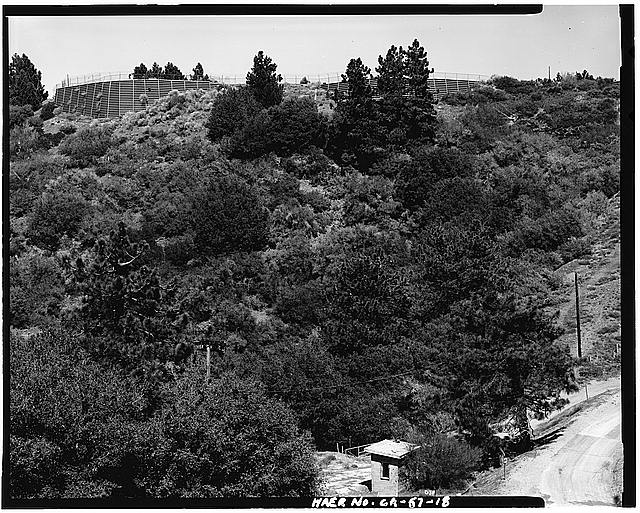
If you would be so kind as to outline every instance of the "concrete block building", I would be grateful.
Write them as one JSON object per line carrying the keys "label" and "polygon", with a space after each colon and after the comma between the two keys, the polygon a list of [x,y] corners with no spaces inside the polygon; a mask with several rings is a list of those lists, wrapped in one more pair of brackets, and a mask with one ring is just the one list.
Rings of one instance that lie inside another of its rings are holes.
{"label": "concrete block building", "polygon": [[404,460],[410,453],[419,448],[417,445],[398,440],[386,439],[371,445],[366,448],[366,452],[370,453],[371,457],[371,492],[381,496],[397,496],[399,489],[399,472]]}

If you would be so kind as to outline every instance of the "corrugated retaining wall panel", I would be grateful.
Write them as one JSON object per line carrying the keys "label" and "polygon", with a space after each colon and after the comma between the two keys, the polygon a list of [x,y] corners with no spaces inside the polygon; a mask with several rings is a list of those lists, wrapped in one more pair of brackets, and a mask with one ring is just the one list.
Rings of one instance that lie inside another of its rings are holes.
{"label": "corrugated retaining wall panel", "polygon": [[87,84],[86,93],[87,91],[87,104],[86,115],[93,116],[95,97],[96,83]]}
{"label": "corrugated retaining wall panel", "polygon": [[171,85],[171,81],[165,80],[160,80],[158,81],[159,85],[159,96],[162,97],[168,96],[168,95],[172,89]]}
{"label": "corrugated retaining wall panel", "polygon": [[75,112],[79,114],[85,114],[86,101],[87,97],[87,92],[86,83],[78,87],[77,95],[77,99],[75,102]]}
{"label": "corrugated retaining wall panel", "polygon": [[149,99],[149,95],[146,90],[145,84],[145,80],[141,79],[137,79],[133,81],[134,112],[146,109],[144,105],[140,100],[141,95],[146,95]]}
{"label": "corrugated retaining wall panel", "polygon": [[133,85],[132,81],[121,81],[120,84],[119,111],[119,116],[125,113],[134,111],[134,104],[135,106]]}
{"label": "corrugated retaining wall panel", "polygon": [[79,97],[79,93],[80,89],[79,86],[73,86],[75,87],[71,88],[70,94],[68,99],[67,102],[69,106],[69,112],[76,112]]}
{"label": "corrugated retaining wall panel", "polygon": [[[94,106],[95,116],[99,118],[103,118],[107,117],[108,90],[109,83],[102,82],[96,85],[96,102]],[[99,87],[99,93],[98,90],[98,85]]]}
{"label": "corrugated retaining wall panel", "polygon": [[107,114],[109,118],[119,116],[119,93],[120,85],[118,81],[113,81],[108,84],[110,85],[108,95],[108,110]]}

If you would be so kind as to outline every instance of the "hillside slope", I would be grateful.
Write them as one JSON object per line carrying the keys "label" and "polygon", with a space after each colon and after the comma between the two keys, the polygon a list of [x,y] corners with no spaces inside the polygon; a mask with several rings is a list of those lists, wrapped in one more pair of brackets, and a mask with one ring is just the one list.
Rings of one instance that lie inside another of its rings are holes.
{"label": "hillside slope", "polygon": [[592,235],[592,250],[590,255],[567,263],[555,271],[555,275],[562,285],[554,294],[555,303],[553,308],[559,313],[558,322],[565,331],[557,343],[569,345],[572,355],[577,355],[577,341],[574,272],[578,277],[582,354],[585,359],[581,374],[582,378],[605,377],[619,372],[620,366],[621,314],[620,287],[620,227],[619,223],[620,207],[619,193],[609,200],[606,210],[595,221]]}

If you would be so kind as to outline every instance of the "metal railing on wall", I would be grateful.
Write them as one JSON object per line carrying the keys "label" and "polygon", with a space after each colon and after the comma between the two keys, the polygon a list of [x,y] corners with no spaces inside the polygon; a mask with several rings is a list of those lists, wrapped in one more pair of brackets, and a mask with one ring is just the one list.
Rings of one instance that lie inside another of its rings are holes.
{"label": "metal railing on wall", "polygon": [[[56,89],[92,83],[146,78],[148,80],[152,80],[155,78],[161,78],[175,80],[190,80],[189,77],[178,76],[148,77],[136,76],[133,72],[121,71],[119,72],[100,72],[68,77],[60,83],[56,84]],[[319,73],[284,75],[282,77],[282,82],[289,84],[299,84],[304,81],[311,83],[337,83],[342,81],[342,73],[338,72],[332,72],[330,73]],[[488,75],[437,71],[430,74],[430,78],[435,79],[446,79],[476,81],[486,81],[491,77]],[[237,85],[246,83],[246,74],[241,75],[235,74],[223,74],[221,75],[209,76],[209,81],[224,84]]]}

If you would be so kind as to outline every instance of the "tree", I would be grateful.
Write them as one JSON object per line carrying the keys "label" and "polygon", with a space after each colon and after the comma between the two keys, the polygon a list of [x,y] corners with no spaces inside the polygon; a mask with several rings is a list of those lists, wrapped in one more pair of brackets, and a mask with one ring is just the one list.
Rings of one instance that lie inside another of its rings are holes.
{"label": "tree", "polygon": [[491,434],[489,422],[512,416],[519,431],[527,433],[527,412],[542,413],[562,404],[559,393],[576,389],[570,375],[572,361],[567,348],[556,346],[555,341],[559,334],[550,317],[544,313],[536,290],[540,285],[528,264],[501,255],[488,230],[477,222],[472,225],[459,227],[441,224],[431,226],[422,233],[417,244],[415,275],[411,275],[411,283],[422,283],[415,291],[411,309],[425,326],[430,345],[439,349],[434,366],[447,384],[446,402],[461,428],[469,430],[475,443],[484,443]]}
{"label": "tree", "polygon": [[48,96],[41,82],[41,72],[37,70],[28,57],[24,53],[21,57],[17,53],[12,56],[12,60],[9,66],[9,74],[8,78],[9,86],[9,103],[12,105],[30,105],[35,110],[39,109],[42,103]]}
{"label": "tree", "polygon": [[184,76],[177,66],[170,62],[168,62],[165,66],[162,76],[162,78],[174,80],[183,80]]}
{"label": "tree", "polygon": [[401,46],[397,49],[393,44],[387,52],[386,57],[379,56],[378,61],[379,65],[376,69],[378,76],[377,89],[382,95],[391,94],[402,94],[405,88],[405,57],[406,53]]}
{"label": "tree", "polygon": [[95,362],[81,347],[79,337],[66,330],[47,330],[33,338],[11,335],[11,409],[11,426],[9,490],[11,498],[61,498],[65,497],[106,498],[120,494],[137,495],[133,482],[136,454],[142,455],[151,449],[152,432],[143,420],[150,406],[142,385],[131,377]]}
{"label": "tree", "polygon": [[348,104],[357,105],[366,102],[370,99],[372,93],[369,81],[371,71],[369,67],[365,66],[360,58],[355,59],[351,59],[347,66],[345,74],[342,74],[342,81],[347,82],[349,97]]}
{"label": "tree", "polygon": [[409,144],[432,142],[434,137],[435,115],[430,96],[426,88],[428,74],[426,54],[416,41],[407,53],[392,46],[385,58],[379,57],[379,88],[382,98],[373,100],[370,82],[370,70],[359,57],[350,61],[342,78],[348,85],[348,98],[341,99],[338,103],[332,125],[329,148],[344,164],[357,165],[361,171],[366,171],[376,163],[389,156],[391,151],[403,149]]}
{"label": "tree", "polygon": [[142,63],[138,66],[134,67],[133,74],[133,78],[136,79],[143,79],[148,77],[149,71],[146,67],[144,63]]}
{"label": "tree", "polygon": [[227,375],[208,384],[204,383],[202,369],[192,369],[168,390],[170,398],[160,417],[171,451],[165,454],[168,461],[159,468],[158,477],[151,489],[154,496],[181,497],[312,496],[318,493],[319,477],[309,436],[300,432],[293,414],[282,402],[266,396],[263,388],[258,383]]}
{"label": "tree", "polygon": [[148,73],[147,78],[163,78],[163,71],[161,66],[160,66],[155,62],[154,62],[151,69],[150,69]]}
{"label": "tree", "polygon": [[395,344],[404,332],[406,314],[409,310],[408,284],[406,274],[402,268],[402,261],[406,256],[406,251],[399,239],[379,240],[362,229],[358,229],[355,233],[356,240],[350,241],[355,248],[336,254],[335,262],[325,274],[327,283],[324,300],[324,321],[322,330],[334,353],[344,355],[364,352],[374,346]]}
{"label": "tree", "polygon": [[429,63],[426,52],[416,38],[406,51],[405,71],[408,81],[408,88],[411,94],[417,98],[427,99],[431,99],[431,94],[428,88],[428,81],[429,75],[432,70],[429,70]]}
{"label": "tree", "polygon": [[173,347],[169,339],[171,332],[169,324],[170,317],[157,274],[155,269],[143,264],[143,258],[148,249],[148,243],[137,244],[130,242],[124,223],[120,222],[117,230],[112,230],[107,239],[99,239],[87,258],[77,260],[74,275],[83,296],[83,301],[80,314],[85,333],[91,337],[89,341],[92,352],[126,370],[141,372],[145,366],[149,369],[173,359]]}
{"label": "tree", "polygon": [[11,421],[9,492],[10,498],[99,498],[120,503],[137,498],[183,498],[267,496],[312,496],[318,493],[319,475],[309,436],[298,429],[294,415],[282,402],[266,395],[264,389],[257,383],[228,376],[206,383],[204,368],[194,366],[161,387],[162,393],[155,404],[149,396],[146,383],[114,368],[99,364],[82,348],[78,337],[61,330],[45,332],[32,338],[11,335],[10,415]]}
{"label": "tree", "polygon": [[594,78],[587,70],[583,70],[583,72],[582,73],[576,72],[576,79],[579,80],[594,80]]}
{"label": "tree", "polygon": [[362,63],[361,58],[351,59],[347,66],[346,71],[342,76],[342,80],[348,84],[348,97],[339,99],[334,115],[329,136],[329,147],[336,159],[347,165],[357,166],[360,170],[365,171],[383,155],[384,149],[381,143],[382,134],[378,121],[378,109],[371,97],[372,93],[369,81],[370,69]]}
{"label": "tree", "polygon": [[378,89],[383,96],[396,95],[410,95],[415,98],[432,99],[428,86],[429,74],[434,70],[430,70],[426,52],[416,38],[411,45],[405,51],[401,46],[399,49],[392,45],[385,57],[379,56],[378,61],[379,65],[376,69],[379,75],[378,80]]}
{"label": "tree", "polygon": [[209,76],[204,74],[204,71],[202,65],[198,62],[194,69],[192,70],[193,72],[190,79],[192,80],[196,80],[205,81],[209,80]]}
{"label": "tree", "polygon": [[246,83],[248,88],[258,102],[267,108],[273,105],[277,105],[282,101],[284,86],[280,83],[282,80],[282,76],[276,73],[277,65],[273,63],[271,58],[265,55],[262,50],[254,58],[253,69],[247,74]]}

